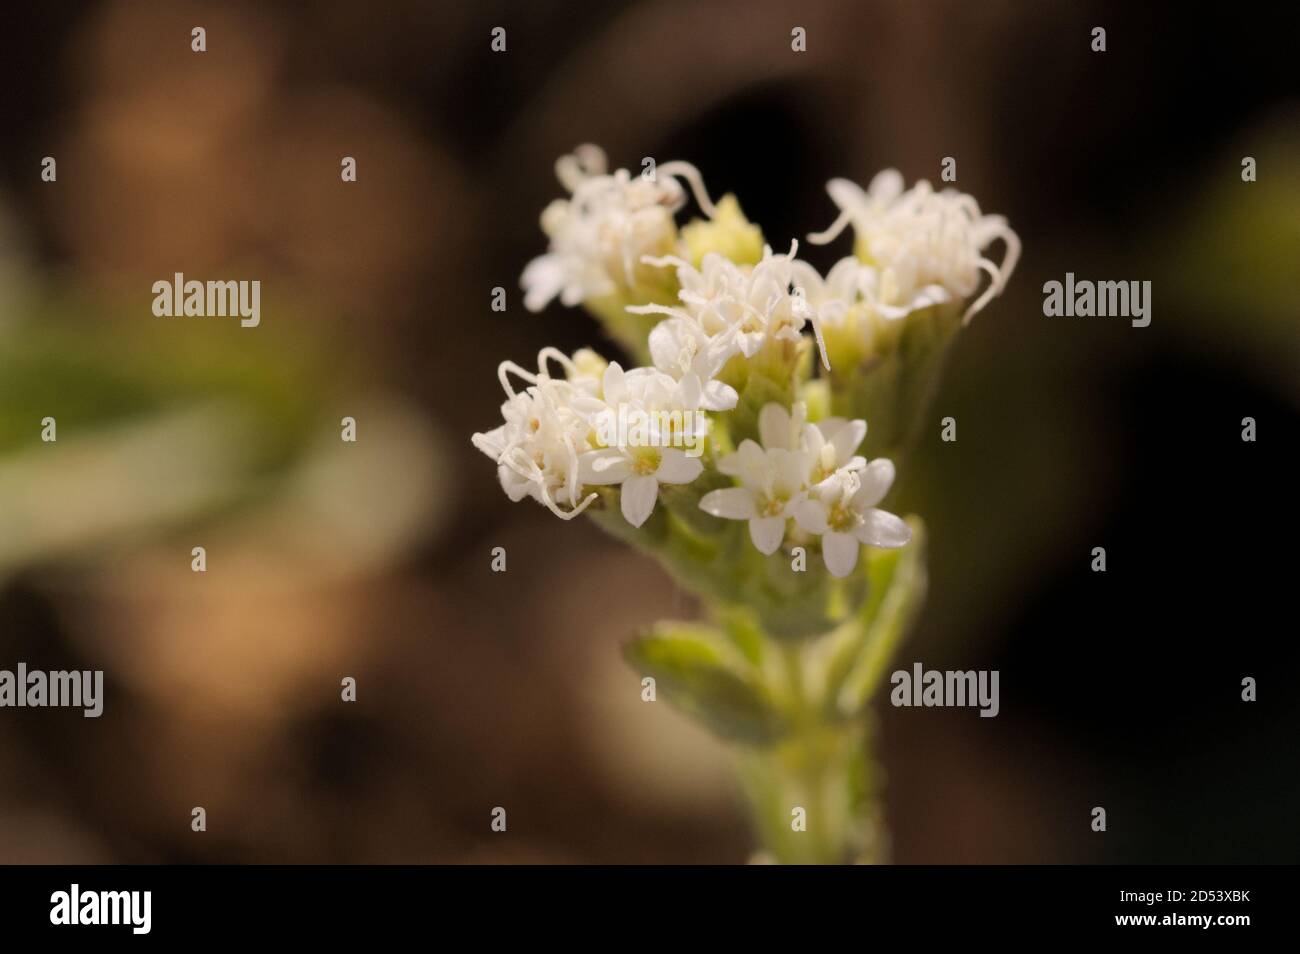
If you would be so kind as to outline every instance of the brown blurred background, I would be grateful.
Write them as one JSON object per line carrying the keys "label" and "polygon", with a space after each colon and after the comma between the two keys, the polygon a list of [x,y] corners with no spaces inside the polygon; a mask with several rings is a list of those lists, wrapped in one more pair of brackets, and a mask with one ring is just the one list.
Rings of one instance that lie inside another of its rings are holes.
{"label": "brown blurred background", "polygon": [[[680,157],[699,165],[714,196],[733,191],[775,247],[829,224],[828,177],[869,178],[887,165],[936,182],[942,157],[958,159],[958,186],[1012,221],[1027,250],[1009,289],[961,336],[934,413],[958,418],[958,443],[923,442],[900,507],[926,516],[933,540],[931,602],[899,664],[1001,670],[1002,715],[986,721],[964,710],[879,710],[889,821],[898,862],[1297,861],[1299,663],[1294,637],[1295,450],[1300,432],[1300,128],[1294,8],[1209,21],[1179,5],[1007,2],[714,2],[163,4],[118,0],[13,9],[0,45],[0,668],[104,668],[108,693],[102,719],[66,710],[0,710],[0,862],[741,862],[751,844],[724,750],[664,705],[645,705],[618,646],[636,628],[694,607],[659,570],[580,521],[562,525],[532,503],[510,504],[468,437],[497,419],[496,363],[552,345],[617,353],[583,311],[524,312],[517,275],[545,246],[536,218],[554,196],[553,159],[583,141],[602,143],[617,167]],[[262,324],[153,318],[151,284],[173,274],[262,280]],[[1082,278],[1153,281],[1153,324],[1043,318],[1041,285],[1069,271]],[[1242,676],[1259,678],[1259,703],[1238,701]],[[1089,832],[1091,806],[1107,806],[1110,831]],[[357,445],[337,440],[344,414],[358,419]],[[1087,570],[1096,545],[1108,547],[1109,573]],[[508,808],[509,832],[488,830],[493,806]],[[209,571],[190,572],[190,548],[207,547]],[[489,572],[492,547],[508,549],[508,573]],[[1259,442],[1241,443],[1241,417],[1258,419]],[[38,440],[44,416],[58,419],[58,444]],[[358,182],[340,182],[341,157],[357,157]],[[40,182],[41,157],[57,158],[58,182]],[[190,52],[191,27],[206,27],[208,52]],[[342,677],[358,679],[358,702],[340,702]],[[1107,28],[1107,53],[1090,51],[1091,27]],[[493,286],[509,290],[508,312],[490,311]],[[1240,181],[1245,155],[1257,157],[1259,182]],[[790,52],[792,27],[807,29],[808,52]],[[209,830],[190,831],[190,808],[202,805]],[[825,268],[843,244],[805,253]],[[507,29],[507,53],[489,49],[494,26]]]}

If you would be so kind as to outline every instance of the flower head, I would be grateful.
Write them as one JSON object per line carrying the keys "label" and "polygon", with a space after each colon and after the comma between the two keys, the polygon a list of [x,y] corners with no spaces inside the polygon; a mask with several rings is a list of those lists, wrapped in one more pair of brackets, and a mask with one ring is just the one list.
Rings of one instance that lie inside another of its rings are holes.
{"label": "flower head", "polygon": [[796,262],[797,242],[792,242],[789,253],[778,255],[765,245],[762,259],[753,266],[741,266],[715,253],[706,254],[699,269],[677,257],[647,258],[647,264],[676,267],[681,306],[648,305],[628,307],[628,312],[668,316],[650,334],[651,351],[657,365],[673,373],[681,369],[716,372],[737,352],[751,358],[770,340],[800,341],[805,324],[811,323],[818,343],[822,347],[819,312],[810,308],[797,281]]}
{"label": "flower head", "polygon": [[[981,272],[989,274],[990,283],[967,308],[962,318],[966,322],[1004,289],[1020,254],[1020,241],[1003,216],[982,214],[974,197],[950,188],[936,193],[925,180],[905,191],[902,177],[895,169],[879,173],[865,191],[847,179],[833,179],[826,188],[841,214],[825,232],[808,235],[815,244],[829,243],[849,225],[854,228],[856,256],[872,270],[859,276],[859,286],[881,316],[893,320],[930,305],[971,299],[978,290]],[[1000,264],[983,255],[983,250],[1000,238],[1007,248]]]}
{"label": "flower head", "polygon": [[604,373],[601,399],[605,407],[591,417],[598,447],[579,455],[580,483],[596,485],[621,485],[620,504],[624,518],[634,527],[640,527],[654,510],[660,484],[684,484],[692,482],[704,471],[697,452],[707,432],[707,419],[698,412],[698,399],[688,400],[681,385],[670,376],[652,368],[639,368],[625,373],[617,363],[610,363]]}
{"label": "flower head", "polygon": [[[592,379],[582,374],[572,360],[552,347],[539,352],[537,373],[530,372],[507,360],[499,366],[498,376],[508,399],[500,406],[504,423],[491,431],[472,435],[472,444],[497,462],[499,482],[511,500],[516,502],[529,495],[563,519],[571,519],[587,507],[597,495],[591,494],[580,501],[579,454],[586,450],[591,416],[603,406],[594,394]],[[574,376],[555,378],[549,372],[548,361],[555,361]],[[529,385],[517,392],[510,381],[511,373]]]}
{"label": "flower head", "polygon": [[692,187],[702,210],[711,215],[713,209],[697,170],[685,162],[660,164],[653,176],[633,175],[624,168],[607,175],[605,153],[594,145],[585,145],[556,162],[556,175],[572,197],[553,201],[542,214],[541,225],[551,242],[548,252],[529,263],[521,278],[527,309],[540,312],[557,295],[565,306],[633,290],[645,279],[644,256],[670,254],[677,240],[675,214],[687,201],[680,179]]}
{"label": "flower head", "polygon": [[800,528],[809,533],[820,536],[825,565],[832,575],[843,578],[855,569],[861,545],[889,548],[901,547],[911,539],[911,532],[906,523],[894,514],[874,508],[885,496],[894,478],[894,466],[889,460],[881,458],[873,461],[860,470],[841,469],[820,484],[796,506],[793,515]]}
{"label": "flower head", "polygon": [[773,553],[783,542],[787,522],[806,493],[807,457],[803,452],[778,447],[767,449],[746,438],[736,452],[718,461],[718,471],[738,479],[740,486],[711,491],[700,500],[700,508],[716,518],[748,521],[751,539],[757,549],[766,555]]}

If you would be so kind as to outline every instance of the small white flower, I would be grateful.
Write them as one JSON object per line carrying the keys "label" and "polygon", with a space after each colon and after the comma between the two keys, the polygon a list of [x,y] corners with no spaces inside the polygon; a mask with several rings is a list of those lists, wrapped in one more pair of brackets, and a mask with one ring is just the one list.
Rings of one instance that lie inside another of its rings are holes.
{"label": "small white flower", "polygon": [[[655,304],[629,307],[627,311],[639,314],[661,314],[677,321],[659,337],[657,365],[673,374],[679,366],[694,368],[700,354],[708,354],[707,367],[719,369],[736,352],[752,358],[768,340],[800,340],[804,326],[810,322],[825,364],[825,351],[820,329],[820,312],[810,308],[796,279],[795,258],[798,243],[793,241],[789,253],[778,255],[765,245],[763,258],[754,266],[740,266],[716,253],[706,254],[699,269],[677,257],[646,258],[646,264],[677,267],[680,307],[672,307]],[[652,354],[656,345],[652,331]]]}
{"label": "small white flower", "polygon": [[[870,276],[859,276],[859,286],[883,317],[894,320],[933,304],[972,298],[979,287],[981,271],[990,275],[990,283],[967,309],[962,320],[967,321],[1004,289],[1020,255],[1020,241],[1003,216],[982,214],[974,197],[949,188],[937,194],[925,180],[905,191],[902,175],[893,169],[880,172],[865,191],[847,179],[833,179],[826,188],[841,213],[825,232],[808,235],[815,244],[829,243],[851,224],[855,231],[855,253],[871,270]],[[1000,238],[1007,249],[1000,265],[981,254],[982,250]]]}
{"label": "small white flower", "polygon": [[[697,447],[706,434],[707,423],[683,397],[683,387],[668,375],[653,368],[639,368],[625,373],[617,363],[610,363],[604,372],[601,398],[604,408],[591,418],[597,433],[615,436],[616,444],[588,451],[579,457],[579,483],[597,485],[621,485],[620,502],[623,516],[633,527],[640,527],[654,510],[660,483],[683,484],[692,482],[704,471],[701,461],[674,444]],[[627,421],[630,416],[642,424],[645,433],[629,434],[609,425],[615,420]]]}
{"label": "small white flower", "polygon": [[802,447],[809,454],[811,461],[809,483],[815,486],[820,484],[838,472],[863,470],[867,465],[866,459],[855,453],[865,437],[867,430],[867,422],[860,419],[827,418],[812,425],[805,426]]}
{"label": "small white flower", "polygon": [[674,215],[686,203],[686,193],[678,179],[688,181],[702,210],[711,217],[714,209],[697,170],[685,162],[661,163],[652,179],[622,169],[607,175],[605,153],[594,145],[585,145],[556,162],[557,177],[573,196],[553,201],[543,212],[541,224],[550,241],[549,251],[528,264],[521,278],[527,309],[540,312],[555,296],[567,307],[634,288],[645,255],[664,255],[676,248],[677,232]]}
{"label": "small white flower", "polygon": [[714,378],[736,351],[733,334],[726,333],[713,337],[708,336],[699,324],[687,318],[673,317],[661,322],[652,329],[649,336],[650,355],[657,368],[678,378],[690,392],[699,394],[699,406],[710,411],[726,411],[735,407],[739,397],[736,389]]}
{"label": "small white flower", "polygon": [[653,512],[657,499],[660,484],[687,484],[692,482],[704,471],[700,459],[689,457],[678,448],[645,446],[629,448],[613,448],[590,452],[581,461],[582,483],[600,485],[621,484],[621,512],[632,527],[640,527]]}
{"label": "small white flower", "polygon": [[847,577],[856,566],[861,545],[891,548],[903,547],[911,538],[911,530],[900,517],[874,507],[886,494],[894,478],[894,467],[888,459],[881,458],[871,461],[862,471],[841,470],[819,485],[810,496],[800,501],[793,514],[797,524],[808,533],[820,536],[824,561],[829,572],[836,577]]}
{"label": "small white flower", "polygon": [[787,521],[804,498],[809,460],[804,452],[778,447],[766,449],[746,438],[736,452],[718,461],[718,471],[739,479],[740,486],[712,491],[701,498],[700,508],[717,518],[748,521],[751,540],[759,551],[766,555],[775,552],[784,538]]}
{"label": "small white flower", "polygon": [[[590,381],[578,372],[577,366],[557,349],[547,348],[538,354],[539,371],[534,374],[509,361],[501,363],[497,374],[508,397],[501,407],[504,423],[491,431],[472,435],[472,444],[498,463],[498,475],[505,493],[516,502],[529,495],[566,521],[581,513],[597,496],[593,493],[580,501],[579,455],[588,449],[589,418],[604,405],[591,392]],[[575,381],[550,376],[547,363],[553,360],[575,375]],[[517,393],[509,379],[512,373],[530,385]]]}
{"label": "small white flower", "polygon": [[811,424],[806,421],[807,411],[804,402],[796,402],[790,412],[779,404],[772,402],[761,408],[758,421],[761,444],[766,448],[782,448],[801,451],[806,454],[809,466],[807,481],[809,485],[819,484],[839,470],[862,470],[866,465],[866,459],[854,454],[867,433],[866,421],[830,418]]}

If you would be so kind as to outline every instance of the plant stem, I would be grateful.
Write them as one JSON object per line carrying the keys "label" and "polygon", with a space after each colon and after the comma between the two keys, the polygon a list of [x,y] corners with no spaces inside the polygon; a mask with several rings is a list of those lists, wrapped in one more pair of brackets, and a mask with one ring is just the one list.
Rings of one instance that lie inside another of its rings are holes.
{"label": "plant stem", "polygon": [[866,724],[862,719],[836,721],[828,717],[823,692],[808,662],[809,642],[783,640],[773,648],[781,662],[792,724],[790,734],[774,747],[750,751],[742,760],[742,777],[759,836],[771,861],[788,864],[837,864],[879,860],[878,808],[870,782]]}

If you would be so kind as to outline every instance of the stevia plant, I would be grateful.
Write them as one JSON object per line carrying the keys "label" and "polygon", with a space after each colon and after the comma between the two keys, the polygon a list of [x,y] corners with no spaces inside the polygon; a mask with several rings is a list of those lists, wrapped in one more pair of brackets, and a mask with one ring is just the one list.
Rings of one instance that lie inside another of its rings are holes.
{"label": "stevia plant", "polygon": [[[557,161],[557,175],[571,197],[552,202],[540,219],[551,246],[522,272],[526,307],[539,312],[553,300],[586,307],[637,365],[628,369],[585,348],[570,356],[547,347],[533,368],[502,362],[503,424],[471,439],[497,466],[499,481],[512,501],[532,498],[566,521],[584,513],[607,531],[657,559],[704,607],[704,620],[662,622],[629,642],[626,657],[666,698],[733,745],[762,850],[755,858],[788,863],[872,862],[888,857],[870,744],[869,705],[925,597],[924,524],[881,509],[895,479],[895,466],[913,437],[956,331],[1003,290],[1019,256],[1019,241],[1002,216],[983,215],[972,196],[920,182],[907,190],[899,172],[882,171],[865,190],[841,178],[827,184],[840,215],[813,243],[829,243],[851,226],[854,249],[824,276],[798,256],[798,242],[777,254],[730,194],[714,205],[696,168],[682,161],[608,173],[603,151],[588,145]],[[703,216],[677,225],[690,193]],[[1005,248],[1000,263],[984,254],[997,241]]]}

